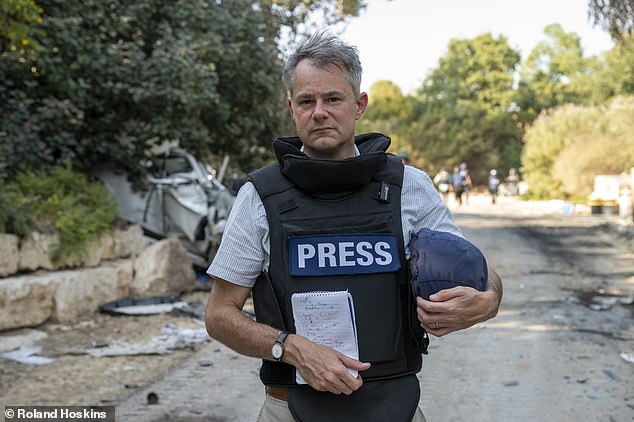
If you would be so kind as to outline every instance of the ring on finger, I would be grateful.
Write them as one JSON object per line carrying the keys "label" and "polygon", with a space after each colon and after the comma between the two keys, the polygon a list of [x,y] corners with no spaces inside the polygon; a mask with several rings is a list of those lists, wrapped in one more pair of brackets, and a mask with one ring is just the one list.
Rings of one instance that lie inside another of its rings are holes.
{"label": "ring on finger", "polygon": [[434,329],[438,329],[439,327],[439,323],[437,320],[434,324]]}

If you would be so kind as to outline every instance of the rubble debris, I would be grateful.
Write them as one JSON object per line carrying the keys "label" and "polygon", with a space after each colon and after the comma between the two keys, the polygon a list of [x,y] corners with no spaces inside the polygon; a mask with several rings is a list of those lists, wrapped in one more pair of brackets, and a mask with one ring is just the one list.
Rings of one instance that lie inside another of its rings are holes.
{"label": "rubble debris", "polygon": [[175,350],[191,349],[194,344],[202,343],[210,341],[208,334],[204,328],[194,329],[182,329],[173,324],[167,324],[160,329],[161,335],[155,337],[144,343],[137,343],[115,342],[104,347],[94,347],[86,350],[85,352],[94,357],[126,356],[131,355],[158,355],[167,354]]}
{"label": "rubble debris", "polygon": [[0,352],[6,352],[14,350],[23,345],[31,345],[35,342],[43,339],[48,336],[46,332],[33,329],[18,329],[5,334],[4,333],[0,335]]}
{"label": "rubble debris", "polygon": [[634,354],[622,352],[621,354],[620,352],[620,357],[627,362],[632,363],[634,364]]}
{"label": "rubble debris", "polygon": [[616,294],[609,294],[603,289],[599,289],[595,292],[578,292],[577,295],[578,296],[577,300],[595,311],[607,311],[618,305],[625,306],[632,305],[634,302],[634,296],[624,296]]}
{"label": "rubble debris", "polygon": [[176,297],[170,296],[157,296],[149,298],[138,299],[127,297],[100,305],[99,308],[100,312],[117,316],[125,315],[134,316],[153,315],[173,311],[171,310],[188,307],[188,304]]}
{"label": "rubble debris", "polygon": [[29,365],[36,366],[47,365],[54,362],[55,359],[42,356],[37,356],[37,354],[41,352],[42,348],[38,346],[23,345],[17,350],[9,352],[2,353],[2,357],[24,364]]}
{"label": "rubble debris", "polygon": [[204,320],[205,306],[201,301],[196,300],[196,301],[186,303],[186,306],[180,307],[176,307],[168,312],[171,314],[177,316],[181,316],[194,318],[200,320]]}
{"label": "rubble debris", "polygon": [[602,372],[612,380],[615,381],[619,381],[621,380],[620,376],[615,373],[611,370],[607,369],[604,369]]}

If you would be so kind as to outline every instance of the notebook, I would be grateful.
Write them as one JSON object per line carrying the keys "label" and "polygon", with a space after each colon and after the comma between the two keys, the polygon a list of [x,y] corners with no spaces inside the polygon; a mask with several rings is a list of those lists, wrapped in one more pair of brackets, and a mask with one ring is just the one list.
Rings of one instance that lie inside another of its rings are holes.
{"label": "notebook", "polygon": [[[305,337],[317,344],[328,346],[354,359],[359,358],[355,313],[352,295],[347,291],[316,291],[304,293],[296,293],[291,296],[291,301],[296,333]],[[301,384],[306,384],[306,382],[298,371],[296,371],[296,383]],[[356,378],[358,371],[349,369],[350,373]]]}

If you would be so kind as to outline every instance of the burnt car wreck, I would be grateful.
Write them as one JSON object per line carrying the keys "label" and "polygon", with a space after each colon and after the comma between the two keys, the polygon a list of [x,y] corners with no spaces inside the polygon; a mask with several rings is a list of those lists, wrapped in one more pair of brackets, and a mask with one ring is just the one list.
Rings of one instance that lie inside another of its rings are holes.
{"label": "burnt car wreck", "polygon": [[140,225],[150,240],[157,240],[171,236],[177,237],[188,252],[194,265],[199,268],[206,268],[218,247],[228,215],[235,198],[215,176],[215,172],[185,150],[178,148],[168,148],[162,152],[154,155],[143,163],[147,171],[145,182],[146,189],[140,190],[134,189],[126,174],[118,172],[106,166],[99,169],[94,173],[106,186],[108,190],[119,206],[119,216],[126,221]]}

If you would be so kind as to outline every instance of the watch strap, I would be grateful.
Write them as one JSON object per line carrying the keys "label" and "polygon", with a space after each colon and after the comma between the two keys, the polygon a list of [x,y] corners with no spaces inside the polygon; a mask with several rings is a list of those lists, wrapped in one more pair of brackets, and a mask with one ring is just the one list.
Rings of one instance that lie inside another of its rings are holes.
{"label": "watch strap", "polygon": [[275,341],[276,343],[283,344],[287,337],[289,333],[286,331],[281,331],[276,340]]}
{"label": "watch strap", "polygon": [[282,354],[279,359],[275,359],[278,361],[280,361],[283,354],[284,353],[283,344],[287,337],[289,333],[288,332],[283,330],[280,333],[274,342],[282,346]]}

